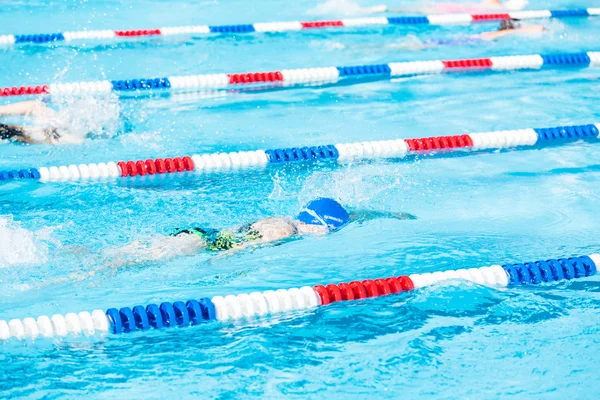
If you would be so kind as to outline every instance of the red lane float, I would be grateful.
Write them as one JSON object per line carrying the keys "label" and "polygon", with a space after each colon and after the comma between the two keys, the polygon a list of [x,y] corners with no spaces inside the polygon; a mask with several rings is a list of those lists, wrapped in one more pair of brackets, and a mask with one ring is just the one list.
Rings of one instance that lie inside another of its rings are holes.
{"label": "red lane float", "polygon": [[49,89],[48,85],[31,85],[27,86],[14,87],[10,88],[8,87],[4,88],[0,88],[0,97],[17,96],[27,95],[42,94],[49,94]]}
{"label": "red lane float", "polygon": [[480,59],[453,60],[442,61],[445,68],[491,68],[493,65],[491,58],[482,58]]}
{"label": "red lane float", "polygon": [[160,29],[151,29],[147,30],[119,30],[115,31],[115,36],[126,37],[149,36],[156,35],[160,35],[162,34]]}
{"label": "red lane float", "polygon": [[301,25],[303,29],[317,28],[336,27],[342,27],[344,26],[343,21],[339,20],[334,20],[332,21],[318,21],[300,22]]}
{"label": "red lane float", "polygon": [[284,79],[282,73],[279,71],[272,72],[245,73],[228,74],[230,84],[243,84],[259,82],[270,82],[283,81]]}
{"label": "red lane float", "polygon": [[507,13],[495,13],[493,14],[475,14],[471,16],[473,21],[486,21],[505,20],[510,20],[511,16]]}
{"label": "red lane float", "polygon": [[318,295],[323,305],[343,301],[347,301],[382,296],[393,293],[397,293],[414,289],[414,284],[408,276],[401,276],[382,279],[357,281],[353,281],[349,283],[342,282],[337,284],[316,285],[312,288]]}
{"label": "red lane float", "polygon": [[410,151],[422,151],[457,148],[465,148],[473,146],[472,140],[469,135],[457,135],[453,136],[429,137],[424,138],[408,139],[404,139],[405,143],[407,144]]}
{"label": "red lane float", "polygon": [[131,161],[120,161],[117,163],[122,177],[132,176],[141,175],[139,176],[181,172],[194,170],[195,166],[193,160],[188,155],[183,157],[179,157],[160,159],[162,158]]}

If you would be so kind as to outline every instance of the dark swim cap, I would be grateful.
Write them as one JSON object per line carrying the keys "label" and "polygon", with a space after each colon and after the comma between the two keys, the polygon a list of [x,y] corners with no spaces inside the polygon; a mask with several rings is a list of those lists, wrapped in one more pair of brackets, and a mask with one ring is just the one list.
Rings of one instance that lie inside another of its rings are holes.
{"label": "dark swim cap", "polygon": [[519,24],[518,19],[505,19],[507,20],[502,20],[499,29],[498,27],[498,31],[511,30],[518,28],[519,28]]}
{"label": "dark swim cap", "polygon": [[24,131],[22,127],[14,125],[2,124],[0,122],[0,139],[4,140],[8,139],[12,139],[16,137],[24,137]]}
{"label": "dark swim cap", "polygon": [[298,215],[296,219],[307,224],[327,226],[330,229],[335,229],[339,228],[349,221],[350,217],[348,213],[340,203],[330,198],[318,198],[308,203]]}

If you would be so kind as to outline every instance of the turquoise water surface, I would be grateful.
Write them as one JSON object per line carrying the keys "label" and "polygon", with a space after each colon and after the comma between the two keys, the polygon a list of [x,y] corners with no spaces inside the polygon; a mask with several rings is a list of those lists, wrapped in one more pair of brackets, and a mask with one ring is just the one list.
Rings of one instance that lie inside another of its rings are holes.
{"label": "turquoise water surface", "polygon": [[[600,252],[600,191],[600,146],[584,142],[557,147],[483,153],[466,157],[421,157],[416,160],[302,164],[208,174],[110,181],[35,182],[17,181],[0,184],[0,319],[18,318],[363,279],[579,255]],[[514,395],[533,398],[597,398],[599,392],[600,280],[594,278],[502,290],[455,282],[410,292],[235,323],[214,323],[182,329],[154,330],[117,336],[10,342],[0,345],[0,398],[41,398],[163,398],[328,397],[410,398],[432,396],[443,398],[494,398]],[[591,68],[492,73],[448,74],[332,86],[259,91],[215,91],[185,96],[174,94],[55,100],[52,105],[86,137],[80,145],[0,145],[0,170],[201,153],[456,134],[600,122],[600,70]],[[400,46],[410,41],[459,37],[496,28],[496,23],[465,26],[423,27],[394,26],[230,36],[158,37],[144,41],[88,43],[84,45],[26,45],[0,52],[0,87],[27,84],[213,73],[562,52],[599,51],[600,17],[538,21],[549,29],[543,36],[510,38],[490,43],[411,50]],[[0,34],[42,33],[68,30],[148,28],[167,26],[342,18],[349,5],[340,1],[326,14],[316,1],[192,1],[188,0],[76,1],[5,1],[0,8]],[[135,240],[146,242],[194,222],[220,229],[275,215],[294,215],[306,201],[318,196],[334,197],[354,208],[412,213],[416,221],[382,219],[351,225],[335,233],[224,256],[204,253],[106,270],[87,280],[47,284],[55,280],[121,262],[115,250]],[[528,9],[594,7],[595,0],[573,2],[531,0]],[[380,4],[376,1],[360,1],[363,6]],[[0,105],[16,100],[0,98]]]}

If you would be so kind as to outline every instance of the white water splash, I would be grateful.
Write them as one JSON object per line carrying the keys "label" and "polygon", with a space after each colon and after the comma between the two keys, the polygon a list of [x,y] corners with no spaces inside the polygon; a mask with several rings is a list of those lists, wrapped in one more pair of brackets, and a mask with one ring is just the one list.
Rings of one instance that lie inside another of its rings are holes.
{"label": "white water splash", "polygon": [[355,207],[376,202],[378,198],[382,198],[386,192],[398,190],[412,184],[404,178],[405,166],[399,165],[388,165],[382,168],[376,164],[355,167],[350,174],[347,170],[331,172],[315,172],[307,179],[298,196],[301,205],[317,197],[332,197],[347,205]]}
{"label": "white water splash", "polygon": [[37,263],[42,263],[47,260],[48,252],[47,244],[42,240],[47,236],[47,232],[36,233],[23,228],[9,216],[0,216],[0,268],[5,268],[13,265]]}
{"label": "white water splash", "polygon": [[56,111],[43,118],[37,120],[36,125],[43,129],[50,127],[55,128],[60,132],[61,137],[58,143],[78,143],[87,138],[110,137],[116,136],[123,127],[121,119],[121,111],[117,95],[112,94],[108,96],[92,97],[78,97],[64,96],[53,99],[53,105]]}

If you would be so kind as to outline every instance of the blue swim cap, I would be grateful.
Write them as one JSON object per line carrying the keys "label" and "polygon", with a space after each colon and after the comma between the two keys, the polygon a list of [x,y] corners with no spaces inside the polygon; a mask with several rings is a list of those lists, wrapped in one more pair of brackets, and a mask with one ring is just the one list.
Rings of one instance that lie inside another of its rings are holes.
{"label": "blue swim cap", "polygon": [[340,203],[330,198],[318,198],[308,203],[296,218],[296,219],[307,224],[327,226],[331,230],[339,228],[349,221],[350,217],[348,213]]}

